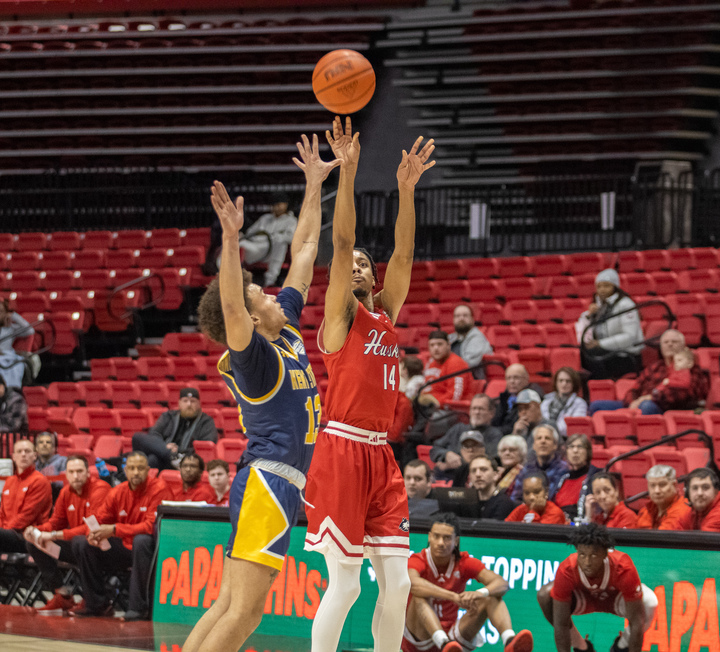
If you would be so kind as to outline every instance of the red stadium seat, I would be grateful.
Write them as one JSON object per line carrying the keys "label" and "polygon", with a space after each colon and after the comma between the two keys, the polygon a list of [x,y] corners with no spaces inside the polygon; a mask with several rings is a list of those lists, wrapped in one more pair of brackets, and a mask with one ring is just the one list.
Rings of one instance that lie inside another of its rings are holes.
{"label": "red stadium seat", "polygon": [[73,231],[56,231],[48,234],[48,249],[52,251],[69,252],[80,249],[81,243],[80,233]]}
{"label": "red stadium seat", "polygon": [[182,240],[179,229],[175,228],[164,228],[160,229],[154,229],[150,232],[146,243],[153,248],[161,248],[165,249],[170,248],[175,248],[182,245]]}
{"label": "red stadium seat", "polygon": [[78,270],[95,270],[104,268],[106,266],[105,259],[105,251],[96,249],[87,249],[80,251],[73,251],[70,255],[72,268]]}
{"label": "red stadium seat", "polygon": [[718,267],[720,263],[719,255],[717,249],[709,247],[697,248],[692,249],[693,258],[695,263],[695,267],[699,269],[714,269]]}
{"label": "red stadium seat", "polygon": [[[551,277],[547,286],[547,293],[552,297],[558,299],[563,299],[567,297],[579,297],[579,292],[576,280],[572,277]],[[587,309],[587,304],[589,304],[589,299],[585,302],[584,309]]]}
{"label": "red stadium seat", "polygon": [[469,279],[468,284],[470,293],[470,297],[473,302],[486,303],[492,303],[497,301],[501,293],[499,283],[500,282],[485,278],[483,279]]}
{"label": "red stadium seat", "polygon": [[153,425],[149,418],[148,414],[142,410],[130,408],[113,409],[117,416],[120,427],[121,436],[131,436],[136,432],[147,431],[149,427]]}
{"label": "red stadium seat", "polygon": [[135,381],[140,394],[140,403],[141,407],[153,407],[162,406],[169,407],[170,399],[167,388],[164,382],[146,381]]}
{"label": "red stadium seat", "polygon": [[516,349],[520,349],[520,334],[517,328],[513,326],[499,326],[492,326],[487,329],[487,337],[494,349],[506,349],[511,348]]}
{"label": "red stadium seat", "polygon": [[174,370],[175,380],[191,384],[201,380],[205,380],[206,376],[205,369],[205,358],[198,356],[188,357],[182,356],[174,359]]}
{"label": "red stadium seat", "polygon": [[218,458],[218,454],[216,448],[216,444],[211,441],[197,440],[193,442],[193,447],[196,454],[203,459],[205,463]]}
{"label": "red stadium seat", "polygon": [[544,255],[534,257],[530,259],[532,264],[534,275],[538,277],[552,277],[564,275],[568,272],[568,258],[564,255]]}
{"label": "red stadium seat", "polygon": [[86,381],[82,383],[85,393],[85,400],[88,407],[92,406],[99,407],[107,407],[112,405],[112,397],[109,382],[107,381]]}
{"label": "red stadium seat", "polygon": [[592,418],[596,433],[604,435],[605,439],[606,447],[618,445],[627,445],[633,443],[635,439],[635,428],[633,415],[620,411],[599,411],[594,414]]}
{"label": "red stadium seat", "polygon": [[574,324],[583,312],[587,310],[590,301],[582,298],[565,298],[558,301],[559,302],[565,323],[572,323]]}
{"label": "red stadium seat", "polygon": [[568,260],[569,272],[574,275],[581,274],[596,274],[604,268],[607,263],[603,254],[599,253],[575,253],[567,256]]}
{"label": "red stadium seat", "polygon": [[617,400],[615,381],[609,380],[588,380],[589,400],[591,402],[601,400]]}
{"label": "red stadium seat", "polygon": [[516,327],[520,336],[519,345],[521,349],[524,349],[534,347],[544,347],[546,343],[545,333],[541,327],[536,325],[519,323]]}
{"label": "red stadium seat", "polygon": [[592,417],[586,416],[584,417],[565,417],[565,422],[568,436],[575,434],[584,434],[591,438],[596,435]]}
{"label": "red stadium seat", "polygon": [[102,230],[100,231],[88,231],[81,234],[81,245],[83,249],[90,249],[106,251],[114,246],[112,231]]}
{"label": "red stadium seat", "polygon": [[464,260],[460,259],[451,259],[447,260],[440,260],[434,261],[434,268],[431,272],[431,279],[437,281],[464,279],[468,277],[468,271]]}
{"label": "red stadium seat", "polygon": [[95,358],[90,361],[91,373],[92,380],[116,380],[117,378],[114,362],[112,358]]}
{"label": "red stadium seat", "polygon": [[430,281],[416,283],[411,286],[406,299],[406,303],[417,303],[438,302],[439,296],[437,284]]}
{"label": "red stadium seat", "polygon": [[525,322],[529,324],[535,324],[538,319],[537,308],[534,301],[526,300],[512,300],[507,303],[504,308],[505,319],[513,325],[519,325],[520,322]]}
{"label": "red stadium seat", "polygon": [[443,301],[455,303],[468,302],[471,300],[470,295],[470,287],[468,282],[463,280],[443,280],[437,282],[438,297],[443,299]]}
{"label": "red stadium seat", "polygon": [[169,357],[152,356],[150,357],[142,357],[138,359],[136,363],[137,371],[137,378],[150,381],[160,381],[175,380],[174,369],[174,359]]}
{"label": "red stadium seat", "polygon": [[[408,327],[423,326],[431,325],[439,328],[441,311],[437,304],[405,304],[401,309],[398,315],[397,323]],[[324,306],[318,306],[318,314],[319,320],[315,320],[318,326],[322,320],[324,313]],[[303,311],[303,317],[308,310],[307,306]],[[450,322],[452,322],[452,313],[450,313]]]}
{"label": "red stadium seat", "polygon": [[618,400],[624,400],[625,396],[630,389],[632,389],[636,382],[636,380],[631,378],[621,378],[616,381],[616,395]]}
{"label": "red stadium seat", "polygon": [[[692,429],[703,430],[703,422],[701,416],[697,415],[690,411],[674,410],[670,410],[663,413],[666,421],[668,434],[676,434],[683,431]],[[677,447],[681,449],[697,446],[698,439],[694,436],[689,435],[676,441]]]}
{"label": "red stadium seat", "polygon": [[653,465],[662,464],[673,467],[676,471],[678,476],[684,476],[687,472],[687,468],[685,456],[675,448],[667,446],[659,446],[648,450]]}
{"label": "red stadium seat", "polygon": [[671,249],[666,251],[668,259],[667,269],[673,271],[682,271],[692,269],[697,267],[694,250],[689,248],[681,248],[679,249]]}
{"label": "red stadium seat", "polygon": [[136,229],[129,229],[127,230],[121,230],[113,234],[113,248],[118,249],[139,249],[146,248],[148,245],[147,231]]}
{"label": "red stadium seat", "polygon": [[225,407],[220,409],[224,426],[224,435],[226,438],[230,437],[244,439],[246,438],[243,430],[240,425],[238,407]]}
{"label": "red stadium seat", "polygon": [[499,294],[508,301],[515,299],[530,299],[542,293],[541,287],[545,284],[541,280],[532,278],[519,277],[517,278],[503,278],[499,283]]}
{"label": "red stadium seat", "polygon": [[547,323],[540,326],[544,336],[545,345],[549,348],[568,347],[578,347],[574,326],[567,324],[557,324]]}
{"label": "red stadium seat", "polygon": [[114,408],[139,408],[141,404],[140,393],[136,382],[132,381],[119,381],[108,381]]}
{"label": "red stadium seat", "polygon": [[710,460],[709,448],[693,448],[687,448],[681,451],[685,458],[686,466],[689,472],[690,471],[706,466]]}
{"label": "red stadium seat", "polygon": [[38,252],[47,249],[48,240],[46,233],[36,232],[24,232],[17,235],[14,250],[20,252]]}
{"label": "red stadium seat", "polygon": [[527,369],[531,383],[538,383],[548,379],[550,376],[548,356],[548,352],[541,349],[534,348],[532,349],[522,349],[516,352],[512,351],[510,354],[511,361],[520,363]]}
{"label": "red stadium seat", "polygon": [[529,276],[534,272],[530,257],[518,256],[520,257],[500,258],[498,260],[498,273],[501,278],[504,279],[515,277]]}
{"label": "red stadium seat", "polygon": [[580,352],[578,348],[564,348],[554,348],[550,349],[549,359],[550,363],[550,370],[553,375],[562,367],[570,367],[575,370],[578,371],[582,370]]}
{"label": "red stadium seat", "polygon": [[121,437],[114,435],[101,435],[96,441],[93,450],[94,455],[102,459],[106,459],[118,457],[122,454],[122,441]]}
{"label": "red stadium seat", "polygon": [[226,438],[219,440],[217,444],[217,454],[219,459],[222,459],[229,463],[236,464],[247,446],[247,440],[243,439],[231,438]]}
{"label": "red stadium seat", "polygon": [[468,279],[482,279],[499,278],[499,265],[497,259],[491,258],[475,258],[471,259],[466,259],[465,263]]}
{"label": "red stadium seat", "polygon": [[29,408],[32,407],[48,407],[48,390],[42,386],[25,386],[22,390],[23,395]]}
{"label": "red stadium seat", "polygon": [[73,382],[54,382],[49,385],[47,392],[47,397],[50,405],[65,406],[83,406],[86,404],[85,391],[85,387],[83,383]]}
{"label": "red stadium seat", "polygon": [[68,251],[51,251],[38,254],[41,268],[45,271],[64,270],[71,268],[72,264],[72,260]]}
{"label": "red stadium seat", "polygon": [[559,324],[565,321],[560,302],[554,299],[540,299],[533,302],[537,312],[537,319],[538,323],[542,324],[550,322],[554,322]]}
{"label": "red stadium seat", "polygon": [[132,249],[108,250],[105,255],[106,264],[109,269],[122,270],[137,266],[135,257]]}
{"label": "red stadium seat", "polygon": [[430,456],[430,449],[433,447],[429,445],[418,445],[416,450],[418,459],[425,462],[433,469],[435,465]]}
{"label": "red stadium seat", "polygon": [[656,442],[667,434],[666,422],[663,415],[637,415],[635,418],[635,427],[638,445],[643,445]]}
{"label": "red stadium seat", "polygon": [[9,253],[6,257],[6,266],[9,271],[14,272],[33,270],[37,270],[41,269],[41,260],[38,252],[32,251],[26,251],[22,252]]}
{"label": "red stadium seat", "polygon": [[713,269],[700,269],[696,270],[689,270],[678,273],[678,282],[680,290],[687,292],[717,292],[718,286],[718,278],[717,271]]}
{"label": "red stadium seat", "polygon": [[650,272],[655,272],[663,270],[670,270],[670,259],[667,250],[649,250],[644,252],[643,253],[643,261],[644,259],[643,271]]}
{"label": "red stadium seat", "polygon": [[136,362],[132,358],[126,357],[114,357],[110,359],[114,366],[116,379],[120,381],[130,381],[137,380],[138,376]]}

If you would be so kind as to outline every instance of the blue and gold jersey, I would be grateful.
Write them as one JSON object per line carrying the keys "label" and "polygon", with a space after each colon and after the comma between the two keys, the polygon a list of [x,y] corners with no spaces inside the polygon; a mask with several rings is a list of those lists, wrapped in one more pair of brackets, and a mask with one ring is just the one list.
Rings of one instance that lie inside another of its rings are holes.
{"label": "blue and gold jersey", "polygon": [[310,365],[299,328],[299,320],[303,305],[302,295],[295,289],[288,287],[279,292],[278,300],[289,322],[282,330],[280,338],[272,342],[254,332],[247,348],[242,351],[228,350],[218,362],[218,369],[238,403],[239,417],[248,439],[245,462],[261,458],[285,463],[307,474],[321,420],[321,406],[315,378]]}

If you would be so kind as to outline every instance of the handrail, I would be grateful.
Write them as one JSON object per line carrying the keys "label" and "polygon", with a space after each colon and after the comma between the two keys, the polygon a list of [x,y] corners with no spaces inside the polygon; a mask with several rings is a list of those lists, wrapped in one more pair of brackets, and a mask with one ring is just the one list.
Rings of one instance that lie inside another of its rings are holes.
{"label": "handrail", "polygon": [[[581,352],[585,351],[595,359],[599,361],[605,360],[618,355],[618,353],[623,353],[623,351],[610,351],[604,354],[598,355],[592,355],[592,349],[588,349],[585,345],[585,336],[588,330],[611,319],[634,311],[638,311],[642,308],[654,305],[662,305],[665,309],[665,317],[668,322],[668,328],[671,328],[673,322],[677,321],[677,317],[672,311],[667,303],[659,298],[639,303],[636,303],[633,307],[625,309],[619,312],[607,315],[596,322],[589,324],[584,328],[580,341],[580,346]],[[653,346],[660,336],[654,336],[632,344],[629,346],[636,346],[640,344]]]}
{"label": "handrail", "polygon": [[[672,435],[667,435],[658,440],[621,454],[610,459],[605,466],[603,470],[608,473],[610,469],[616,463],[650,449],[670,443],[689,435],[696,435],[707,445],[710,455],[710,460],[706,466],[720,476],[720,472],[715,461],[714,443],[711,437],[704,431],[697,429],[689,429]],[[626,504],[647,496],[648,492],[644,491],[630,497],[625,497],[624,501]],[[686,476],[681,476],[679,479],[683,481]]]}
{"label": "handrail", "polygon": [[[57,331],[51,317],[47,319],[39,319],[31,323],[29,323],[25,330],[32,328],[34,332],[33,335],[38,334],[43,338],[43,346],[31,353],[39,355],[48,351],[54,346],[57,336]],[[35,328],[44,325],[48,325],[51,331],[52,337],[50,344],[45,344],[45,338],[41,328]],[[16,333],[10,333],[0,339],[0,343],[1,343],[10,338],[15,339],[30,337],[30,334],[24,335]],[[0,365],[0,369],[7,369],[20,362],[16,362],[9,365]]]}
{"label": "handrail", "polygon": [[[107,298],[106,303],[109,315],[119,321],[126,319],[136,311],[139,311],[154,307],[161,301],[165,293],[165,283],[163,278],[154,272],[146,276],[141,276],[114,288]],[[151,300],[136,308],[130,308],[121,315],[117,315],[113,310],[112,305],[112,301],[115,296],[121,292],[129,288],[142,283],[153,278],[159,279],[160,285],[160,296],[154,299],[152,295],[152,289],[149,284]]]}

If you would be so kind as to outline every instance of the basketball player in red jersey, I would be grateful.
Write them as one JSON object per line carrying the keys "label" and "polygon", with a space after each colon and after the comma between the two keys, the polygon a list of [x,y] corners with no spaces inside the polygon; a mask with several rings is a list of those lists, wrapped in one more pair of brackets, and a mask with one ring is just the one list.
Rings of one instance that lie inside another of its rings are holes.
{"label": "basketball player in red jersey", "polygon": [[538,601],[547,620],[553,625],[557,652],[585,651],[594,652],[595,648],[588,639],[583,639],[573,622],[572,616],[598,612],[615,614],[627,619],[629,624],[615,640],[610,652],[641,652],[644,632],[651,624],[658,602],[656,595],[650,588],[641,583],[633,561],[628,555],[613,549],[614,543],[612,537],[606,528],[595,523],[575,527],[570,538],[577,550],[559,565],[554,581],[543,586],[538,593]]}
{"label": "basketball player in red jersey", "polygon": [[409,537],[408,505],[403,480],[386,437],[396,406],[399,381],[397,337],[394,324],[409,288],[413,258],[415,229],[414,189],[423,172],[435,164],[428,161],[435,147],[431,139],[421,149],[422,137],[416,140],[409,153],[404,151],[398,170],[399,210],[395,228],[395,249],[388,264],[382,292],[373,293],[377,282],[376,268],[368,253],[355,247],[354,181],[360,153],[358,134],[353,135],[349,117],[344,132],[340,117],[336,117],[328,140],[336,158],[342,160],[333,227],[334,252],[326,296],[324,322],[318,336],[330,380],[324,404],[328,425],[318,438],[306,489],[308,524],[305,548],[323,553],[328,567],[329,584],[313,623],[311,652],[336,652],[346,615],[360,592],[360,574],[363,557],[370,557],[377,578],[379,594],[372,625],[375,652],[397,652],[401,644],[405,610],[410,584],[408,575]]}

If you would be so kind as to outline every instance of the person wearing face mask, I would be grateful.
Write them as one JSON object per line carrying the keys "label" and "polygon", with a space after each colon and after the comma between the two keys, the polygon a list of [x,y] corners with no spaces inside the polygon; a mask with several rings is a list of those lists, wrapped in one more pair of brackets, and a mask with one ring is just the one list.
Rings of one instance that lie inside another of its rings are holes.
{"label": "person wearing face mask", "polygon": [[564,525],[566,521],[565,513],[554,503],[549,500],[549,488],[547,476],[541,471],[534,471],[524,478],[521,485],[521,495],[522,503],[511,512],[504,521],[509,522],[520,522],[530,524],[549,524]]}
{"label": "person wearing face mask", "polygon": [[520,473],[510,498],[517,501],[522,499],[523,488],[522,483],[525,477],[538,471],[543,472],[547,478],[550,497],[554,499],[560,480],[569,468],[567,463],[563,458],[560,448],[560,437],[557,431],[551,426],[542,424],[536,427],[532,432],[532,456]]}
{"label": "person wearing face mask", "polygon": [[616,478],[611,474],[601,471],[593,476],[591,482],[591,493],[586,496],[585,509],[585,517],[595,523],[609,528],[630,529],[635,528],[636,513],[625,505],[620,498],[619,490]]}
{"label": "person wearing face mask", "polygon": [[[581,349],[583,367],[589,371],[593,379],[617,378],[641,368],[640,354],[644,346],[644,337],[640,322],[640,316],[637,310],[631,310],[636,304],[629,295],[620,288],[620,277],[614,269],[605,269],[596,275],[595,284],[596,292],[587,311],[582,314],[577,326],[578,338],[583,337],[583,345]],[[609,353],[614,353],[611,357],[599,359]]]}
{"label": "person wearing face mask", "polygon": [[566,417],[586,416],[588,407],[586,401],[578,395],[581,387],[581,380],[579,374],[570,367],[562,367],[555,373],[552,383],[554,391],[544,396],[540,407],[543,418],[548,421],[555,423],[558,431],[562,437],[567,436],[567,428],[565,422]]}

